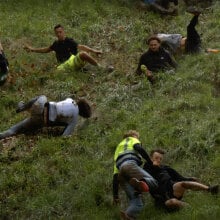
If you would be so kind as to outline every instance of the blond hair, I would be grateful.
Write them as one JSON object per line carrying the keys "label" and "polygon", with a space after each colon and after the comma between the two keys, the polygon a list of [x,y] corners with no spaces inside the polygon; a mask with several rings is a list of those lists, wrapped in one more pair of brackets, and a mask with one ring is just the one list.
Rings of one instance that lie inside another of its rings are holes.
{"label": "blond hair", "polygon": [[126,132],[123,136],[123,138],[132,137],[139,138],[139,132],[138,132],[135,130],[130,130]]}

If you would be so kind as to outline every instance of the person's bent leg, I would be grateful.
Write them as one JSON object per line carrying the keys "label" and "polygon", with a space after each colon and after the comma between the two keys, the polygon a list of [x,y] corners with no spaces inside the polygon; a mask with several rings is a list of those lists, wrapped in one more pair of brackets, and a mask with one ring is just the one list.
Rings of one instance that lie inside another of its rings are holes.
{"label": "person's bent leg", "polygon": [[127,163],[126,166],[123,166],[122,171],[127,177],[127,181],[128,181],[132,178],[135,178],[140,181],[140,180],[144,180],[147,184],[149,188],[149,190],[154,190],[157,186],[157,181],[148,173],[143,169],[136,164],[132,162],[131,163]]}
{"label": "person's bent leg", "polygon": [[21,100],[18,104],[17,110],[16,108],[16,113],[18,113],[24,111],[29,110],[32,106],[38,99],[40,97],[36,97],[32,99],[25,103],[22,101]]}
{"label": "person's bent leg", "polygon": [[30,130],[31,129],[33,124],[31,118],[27,118],[11,127],[11,128],[1,133],[0,134],[0,139],[3,139],[7,137],[14,136],[14,135],[23,133]]}
{"label": "person's bent leg", "polygon": [[195,28],[195,27],[198,23],[198,16],[200,15],[194,15],[194,16],[187,27],[187,38],[185,48],[186,46],[186,52],[199,52],[200,50],[201,44],[201,40],[200,36]]}
{"label": "person's bent leg", "polygon": [[175,198],[171,198],[173,199],[170,199],[165,202],[165,206],[170,209],[182,208],[183,207],[187,205],[188,205],[188,204],[179,200]]}
{"label": "person's bent leg", "polygon": [[99,65],[97,61],[87,53],[85,52],[80,52],[79,55],[80,59],[89,63],[95,66],[98,66]]}
{"label": "person's bent leg", "polygon": [[185,191],[189,189],[191,190],[198,191],[208,191],[209,187],[203,184],[197,182],[189,181],[181,181],[183,182],[178,182],[173,185],[173,195],[178,198],[182,197]]}

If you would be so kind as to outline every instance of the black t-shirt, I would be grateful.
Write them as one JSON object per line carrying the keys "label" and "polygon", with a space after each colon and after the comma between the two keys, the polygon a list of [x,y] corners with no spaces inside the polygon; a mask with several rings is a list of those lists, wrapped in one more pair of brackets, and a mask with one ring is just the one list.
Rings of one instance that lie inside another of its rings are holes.
{"label": "black t-shirt", "polygon": [[156,200],[160,200],[160,202],[165,202],[166,200],[174,197],[173,194],[173,185],[175,182],[188,181],[193,181],[193,179],[191,178],[184,177],[171,167],[164,165],[158,166],[154,166],[152,162],[148,163],[150,162],[144,164],[144,170],[148,172],[152,177],[156,179],[158,183],[158,187],[156,190],[150,191],[151,194]]}
{"label": "black t-shirt", "polygon": [[142,64],[146,66],[149,70],[153,72],[157,72],[161,70],[168,69],[171,67],[177,68],[176,67],[177,65],[175,61],[173,60],[168,51],[167,51],[162,48],[160,48],[158,52],[154,52],[150,50],[149,50],[141,56],[138,67],[137,72],[138,73],[140,74],[141,71],[140,68]]}
{"label": "black t-shirt", "polygon": [[77,49],[78,45],[78,43],[74,40],[71,38],[66,37],[65,40],[61,41],[57,40],[50,46],[51,50],[55,51],[57,60],[60,63],[62,63],[69,59],[70,56],[72,55],[76,55],[78,51]]}

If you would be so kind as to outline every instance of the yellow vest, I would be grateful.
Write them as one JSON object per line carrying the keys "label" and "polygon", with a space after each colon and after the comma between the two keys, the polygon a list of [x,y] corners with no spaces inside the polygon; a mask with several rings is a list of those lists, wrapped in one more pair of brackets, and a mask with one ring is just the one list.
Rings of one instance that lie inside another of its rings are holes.
{"label": "yellow vest", "polygon": [[141,142],[136,138],[132,137],[128,137],[123,140],[123,141],[119,143],[116,149],[114,156],[114,174],[117,173],[118,173],[118,168],[116,166],[116,162],[118,157],[124,154],[130,153],[134,153],[136,154],[138,153],[134,150],[133,146],[136,144],[140,144]]}

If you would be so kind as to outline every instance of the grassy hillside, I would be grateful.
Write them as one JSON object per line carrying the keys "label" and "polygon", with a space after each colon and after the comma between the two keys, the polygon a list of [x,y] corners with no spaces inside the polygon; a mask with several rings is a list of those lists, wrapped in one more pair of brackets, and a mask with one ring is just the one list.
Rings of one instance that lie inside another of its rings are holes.
{"label": "grassy hillside", "polygon": [[[81,119],[77,128],[71,137],[65,138],[59,136],[62,129],[43,129],[33,134],[16,136],[0,142],[0,219],[42,219],[111,220],[119,219],[118,211],[126,206],[126,196],[121,192],[121,207],[112,207],[112,186],[113,156],[116,145],[121,141],[123,133],[129,129],[137,129],[141,135],[141,140],[147,151],[159,146],[168,151],[166,162],[174,167],[184,175],[197,177],[206,184],[216,184],[220,182],[220,74],[220,54],[204,54],[177,57],[179,67],[174,75],[160,74],[160,80],[153,88],[145,77],[134,75],[140,55],[147,49],[143,39],[155,31],[186,34],[186,26],[192,16],[185,12],[185,6],[181,0],[179,17],[162,17],[156,14],[139,10],[135,7],[133,1],[69,0],[59,0],[37,1],[25,0],[17,1],[9,0],[0,2],[1,13],[0,38],[10,63],[10,77],[7,83],[1,87],[0,106],[0,132],[26,117],[27,113],[15,114],[15,108],[20,100],[27,100],[37,95],[44,94],[51,100],[57,101],[69,97],[86,97],[93,105],[93,117],[86,121]],[[53,53],[45,54],[28,53],[23,50],[25,42],[37,47],[49,46],[54,40],[53,26],[59,23],[63,24],[68,36],[75,38],[78,42],[103,51],[103,55],[97,59],[103,65],[114,65],[115,71],[111,73],[88,66],[88,72],[73,72],[57,73],[55,69],[56,61]],[[220,199],[205,193],[189,192],[183,199],[192,205],[176,213],[165,213],[154,208],[153,202],[149,195],[144,196],[146,206],[140,219],[220,219]],[[200,16],[200,24],[197,30],[202,33],[203,47],[219,47],[220,25],[220,5],[217,0],[215,5]]]}

